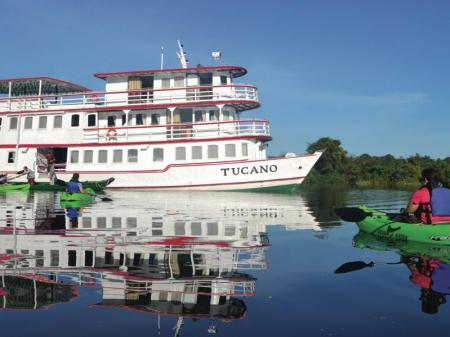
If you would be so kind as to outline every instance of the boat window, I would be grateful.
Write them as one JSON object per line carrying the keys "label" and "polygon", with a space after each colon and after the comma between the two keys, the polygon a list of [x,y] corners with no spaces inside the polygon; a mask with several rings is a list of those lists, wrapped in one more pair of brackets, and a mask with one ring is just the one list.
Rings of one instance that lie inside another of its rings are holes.
{"label": "boat window", "polygon": [[87,266],[93,266],[94,258],[93,251],[90,251],[86,250],[85,253],[85,258],[84,265]]}
{"label": "boat window", "polygon": [[248,144],[246,143],[242,143],[241,152],[242,150],[242,156],[247,157],[248,155]]}
{"label": "boat window", "polygon": [[29,116],[25,118],[24,129],[32,129],[33,119],[33,117]]}
{"label": "boat window", "polygon": [[227,83],[227,76],[222,76],[224,75],[220,76],[220,82],[222,85],[226,85]]}
{"label": "boat window", "polygon": [[85,150],[84,153],[84,163],[92,163],[93,161],[93,151],[91,150]]}
{"label": "boat window", "polygon": [[139,114],[141,113],[137,114],[136,113],[135,119],[136,117],[136,125],[144,125],[144,118],[143,114]]}
{"label": "boat window", "polygon": [[115,126],[116,123],[115,122],[116,117],[114,116],[108,116],[107,119],[107,126],[110,127]]}
{"label": "boat window", "polygon": [[209,113],[209,121],[217,121],[218,119],[216,113],[216,111],[214,110],[210,110]]}
{"label": "boat window", "polygon": [[127,217],[126,219],[127,227],[130,228],[136,228],[137,226],[137,218],[135,217]]}
{"label": "boat window", "polygon": [[218,223],[214,222],[210,223],[207,223],[207,235],[210,236],[217,236],[218,234]]}
{"label": "boat window", "polygon": [[191,150],[192,152],[192,159],[202,159],[202,146],[192,146]]}
{"label": "boat window", "polygon": [[124,113],[121,117],[122,125],[125,125],[126,123],[126,116]]}
{"label": "boat window", "polygon": [[107,150],[99,150],[98,157],[98,162],[101,163],[107,163]]}
{"label": "boat window", "polygon": [[184,77],[175,77],[174,80],[174,86],[177,87],[182,87],[186,86],[184,84]]}
{"label": "boat window", "polygon": [[14,151],[10,151],[9,153],[8,151],[8,163],[15,163],[15,153]]}
{"label": "boat window", "polygon": [[2,118],[0,116],[0,130],[1,128],[2,122]]}
{"label": "boat window", "polygon": [[116,228],[114,229],[121,228],[122,226],[122,218],[120,217],[112,217],[112,228]]}
{"label": "boat window", "polygon": [[54,267],[58,267],[59,265],[59,250],[50,250],[50,266]]}
{"label": "boat window", "polygon": [[17,117],[11,117],[9,121],[9,128],[10,130],[14,130],[17,129],[18,120]]}
{"label": "boat window", "polygon": [[175,233],[173,233],[177,236],[181,235],[185,235],[185,222],[181,222],[177,221],[176,223],[175,221],[175,227],[174,225]]}
{"label": "boat window", "polygon": [[191,235],[196,235],[200,236],[202,234],[202,230],[201,223],[199,222],[192,222],[191,225]]}
{"label": "boat window", "polygon": [[76,262],[77,260],[76,255],[76,251],[74,250],[69,250],[68,253],[68,266],[74,267],[75,265],[76,267]]}
{"label": "boat window", "polygon": [[47,116],[40,116],[39,119],[39,129],[43,129],[47,128]]}
{"label": "boat window", "polygon": [[121,163],[123,160],[123,151],[121,149],[117,149],[113,151],[113,162],[116,163]]}
{"label": "boat window", "polygon": [[138,150],[136,149],[129,149],[128,152],[128,162],[130,163],[134,163],[138,162]]}
{"label": "boat window", "polygon": [[97,221],[97,228],[104,228],[108,227],[106,225],[107,221],[106,217],[98,217],[96,223]]}
{"label": "boat window", "polygon": [[225,147],[225,156],[228,157],[232,158],[236,157],[236,148],[235,144],[226,144]]}
{"label": "boat window", "polygon": [[54,128],[62,128],[62,116],[54,116],[53,127]]}
{"label": "boat window", "polygon": [[104,261],[105,259],[104,263],[109,265],[113,264],[114,261],[112,252],[106,251],[105,252],[105,256]]}
{"label": "boat window", "polygon": [[160,114],[152,114],[151,117],[151,124],[154,125],[159,125],[160,123]]}
{"label": "boat window", "polygon": [[79,161],[79,152],[78,150],[74,150],[70,152],[70,163],[78,163]]}
{"label": "boat window", "polygon": [[186,148],[184,147],[177,147],[175,148],[176,156],[175,160],[186,160]]}
{"label": "boat window", "polygon": [[170,88],[170,78],[162,78],[161,81],[161,88],[166,89],[166,88]]}
{"label": "boat window", "polygon": [[231,226],[226,226],[225,228],[224,235],[227,236],[234,236],[236,234],[236,230],[235,226],[233,226],[229,225]]}
{"label": "boat window", "polygon": [[86,126],[91,127],[96,126],[96,116],[95,114],[92,114],[88,115],[88,125]]}
{"label": "boat window", "polygon": [[159,161],[163,161],[164,159],[164,149],[162,148],[154,148],[153,151],[153,161],[155,162]]}
{"label": "boat window", "polygon": [[208,145],[208,158],[211,159],[217,159],[218,157],[218,145]]}
{"label": "boat window", "polygon": [[203,112],[201,111],[195,111],[195,122],[203,122]]}
{"label": "boat window", "polygon": [[85,228],[92,228],[92,218],[90,217],[82,217],[82,227]]}
{"label": "boat window", "polygon": [[80,116],[77,114],[75,114],[71,116],[71,126],[74,127],[78,127],[80,123]]}

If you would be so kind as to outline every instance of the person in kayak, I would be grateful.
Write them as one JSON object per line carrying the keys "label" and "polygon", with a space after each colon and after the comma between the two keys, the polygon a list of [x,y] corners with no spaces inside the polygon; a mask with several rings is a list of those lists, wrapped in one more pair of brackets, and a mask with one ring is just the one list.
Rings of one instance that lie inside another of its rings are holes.
{"label": "person in kayak", "polygon": [[0,185],[4,185],[8,183],[8,181],[7,174],[0,174]]}
{"label": "person in kayak", "polygon": [[71,179],[67,184],[67,185],[66,189],[68,193],[85,193],[85,192],[82,185],[79,181],[79,175],[78,173],[74,173]]}
{"label": "person in kayak", "polygon": [[[450,222],[450,191],[443,182],[438,171],[431,168],[423,169],[420,179],[419,179],[422,185],[418,190],[413,193],[405,210],[405,212],[410,218],[414,217],[421,221],[419,222],[430,224],[440,222]],[[448,210],[444,210],[443,215],[441,212],[439,215],[432,211],[436,208],[434,205],[444,206]],[[444,193],[435,193],[432,191],[442,192]]]}
{"label": "person in kayak", "polygon": [[28,183],[31,185],[33,185],[36,183],[35,180],[35,172],[27,167],[28,166],[24,166],[22,171],[17,172],[17,177],[19,177],[23,175],[26,175]]}

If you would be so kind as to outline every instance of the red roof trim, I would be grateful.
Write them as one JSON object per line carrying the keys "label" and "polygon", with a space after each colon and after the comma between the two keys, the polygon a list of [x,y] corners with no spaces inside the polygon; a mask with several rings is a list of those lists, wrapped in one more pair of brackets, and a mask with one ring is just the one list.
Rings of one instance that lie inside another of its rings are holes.
{"label": "red roof trim", "polygon": [[184,73],[189,72],[214,71],[230,71],[233,75],[233,77],[239,77],[244,75],[248,72],[245,68],[237,66],[208,66],[206,67],[182,68],[160,69],[144,70],[140,70],[120,72],[116,72],[98,73],[94,74],[94,76],[99,78],[104,79],[111,76],[128,75],[140,75],[158,73],[171,73],[180,72]]}

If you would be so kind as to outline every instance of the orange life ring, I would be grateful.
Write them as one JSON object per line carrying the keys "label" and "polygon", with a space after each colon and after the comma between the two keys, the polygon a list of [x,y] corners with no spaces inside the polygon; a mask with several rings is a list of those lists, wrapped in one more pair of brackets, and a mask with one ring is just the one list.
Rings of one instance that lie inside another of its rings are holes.
{"label": "orange life ring", "polygon": [[109,141],[113,140],[117,140],[117,131],[118,130],[110,128],[112,129],[108,129],[106,135],[106,140]]}

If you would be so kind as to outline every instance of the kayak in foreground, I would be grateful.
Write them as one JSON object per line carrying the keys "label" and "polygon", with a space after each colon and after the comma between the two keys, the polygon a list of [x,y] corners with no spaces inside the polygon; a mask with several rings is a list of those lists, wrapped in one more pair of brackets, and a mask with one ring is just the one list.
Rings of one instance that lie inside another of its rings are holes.
{"label": "kayak in foreground", "polygon": [[450,246],[450,223],[424,224],[421,223],[417,224],[408,223],[394,220],[395,215],[386,213],[364,206],[355,207],[339,208],[335,210],[337,215],[341,217],[344,221],[356,222],[361,231],[372,234],[378,239],[396,242],[416,242],[444,246]]}
{"label": "kayak in foreground", "polygon": [[4,184],[0,185],[0,192],[13,191],[28,191],[30,188],[30,184],[26,183],[22,183],[20,184]]}

